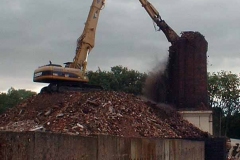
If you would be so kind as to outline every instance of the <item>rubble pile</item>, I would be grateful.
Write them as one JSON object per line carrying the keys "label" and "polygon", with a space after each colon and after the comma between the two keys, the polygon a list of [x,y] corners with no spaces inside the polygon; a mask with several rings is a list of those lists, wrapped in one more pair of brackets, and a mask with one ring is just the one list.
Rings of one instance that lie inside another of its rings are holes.
{"label": "rubble pile", "polygon": [[200,130],[185,120],[174,110],[169,107],[162,107],[151,102],[145,101],[140,98],[130,94],[115,92],[100,91],[98,92],[74,92],[45,94],[39,94],[31,98],[6,112],[0,116],[0,130],[19,131],[36,131],[60,133],[79,135],[84,135],[84,136],[101,134],[122,136],[127,137],[150,137],[173,138],[198,138],[205,137],[209,134]]}

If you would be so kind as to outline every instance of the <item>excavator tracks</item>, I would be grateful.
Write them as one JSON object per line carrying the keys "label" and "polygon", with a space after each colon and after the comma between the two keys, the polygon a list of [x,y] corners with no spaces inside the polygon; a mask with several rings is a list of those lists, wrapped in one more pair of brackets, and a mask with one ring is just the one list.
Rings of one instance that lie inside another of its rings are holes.
{"label": "excavator tracks", "polygon": [[99,91],[103,90],[103,87],[102,87],[98,85],[93,85],[85,83],[51,83],[47,86],[42,88],[40,92],[41,93],[48,93],[61,92],[59,93],[64,92],[73,91],[82,92]]}

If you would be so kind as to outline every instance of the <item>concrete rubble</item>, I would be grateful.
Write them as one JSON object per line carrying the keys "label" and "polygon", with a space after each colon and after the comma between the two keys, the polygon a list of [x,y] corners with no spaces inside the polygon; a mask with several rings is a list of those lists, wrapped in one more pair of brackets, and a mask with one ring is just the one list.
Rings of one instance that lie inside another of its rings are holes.
{"label": "concrete rubble", "polygon": [[0,116],[0,130],[17,131],[17,132],[30,131],[50,132],[68,134],[88,136],[101,134],[108,135],[114,135],[128,137],[149,137],[172,138],[198,138],[207,137],[208,133],[202,131],[183,119],[176,111],[169,106],[163,106],[155,104],[149,101],[145,101],[142,99],[131,94],[116,92],[100,91],[98,92],[88,92],[84,93],[80,92],[55,93],[51,94],[39,94],[31,98],[6,112]]}

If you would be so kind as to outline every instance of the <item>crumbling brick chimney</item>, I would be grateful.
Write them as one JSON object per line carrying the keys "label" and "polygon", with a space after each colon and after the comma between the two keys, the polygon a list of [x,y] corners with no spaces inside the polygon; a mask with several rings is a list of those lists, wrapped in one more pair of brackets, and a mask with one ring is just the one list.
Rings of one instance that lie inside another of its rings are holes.
{"label": "crumbling brick chimney", "polygon": [[169,80],[167,98],[168,103],[175,105],[178,110],[191,110],[191,109],[195,110],[199,109],[208,108],[207,83],[207,54],[208,44],[203,35],[197,32],[183,32],[181,36],[177,41],[170,46],[169,51],[168,77]]}

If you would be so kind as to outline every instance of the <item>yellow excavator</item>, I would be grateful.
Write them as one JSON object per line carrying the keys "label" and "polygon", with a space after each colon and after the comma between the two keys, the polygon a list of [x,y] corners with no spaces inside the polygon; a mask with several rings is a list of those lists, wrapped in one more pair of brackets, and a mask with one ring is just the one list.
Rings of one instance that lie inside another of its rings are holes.
{"label": "yellow excavator", "polygon": [[[96,30],[100,12],[105,6],[105,0],[93,0],[84,29],[82,34],[77,41],[76,54],[73,60],[73,62],[69,62],[65,63],[65,67],[62,67],[61,65],[49,63],[49,64],[42,66],[35,70],[33,80],[35,82],[45,83],[49,83],[49,85],[41,89],[41,93],[44,92],[79,91],[92,90],[96,90],[103,89],[99,86],[93,85],[88,84],[89,80],[87,76],[86,77],[87,58],[90,52],[94,48]],[[170,27],[168,25],[165,21],[161,19],[161,17],[158,12],[151,3],[146,0],[139,0],[142,5],[155,23],[156,23],[160,30],[162,30],[170,43],[174,43],[179,37],[174,30]]]}
{"label": "yellow excavator", "polygon": [[69,62],[65,63],[65,67],[60,66],[62,65],[54,64],[50,63],[46,65],[40,67],[34,71],[33,80],[35,82],[45,83],[49,83],[49,85],[41,89],[40,93],[46,92],[69,91],[95,90],[102,89],[100,86],[90,85],[88,84],[89,80],[86,75],[87,59],[90,52],[94,48],[96,30],[98,22],[100,11],[104,8],[105,4],[105,0],[93,0],[84,29],[82,35],[78,38],[77,42],[76,53],[73,62]]}

